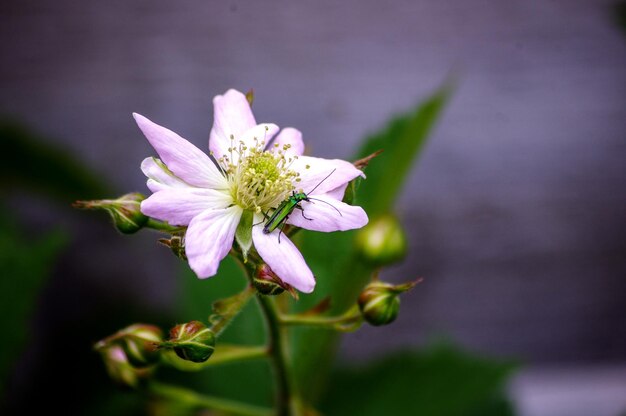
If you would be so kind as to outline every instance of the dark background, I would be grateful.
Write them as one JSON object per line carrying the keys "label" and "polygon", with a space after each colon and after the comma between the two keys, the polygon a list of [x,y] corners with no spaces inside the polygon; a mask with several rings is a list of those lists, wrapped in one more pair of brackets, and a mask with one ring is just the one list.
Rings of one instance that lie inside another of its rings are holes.
{"label": "dark background", "polygon": [[[403,301],[401,316],[393,326],[359,331],[344,338],[341,356],[346,360],[372,357],[389,350],[444,337],[478,352],[534,364],[610,364],[626,362],[626,162],[626,38],[616,16],[616,4],[604,1],[432,1],[380,2],[351,0],[298,5],[293,2],[110,1],[106,2],[58,0],[54,2],[14,1],[0,5],[0,116],[21,122],[90,166],[118,193],[147,190],[139,165],[144,157],[155,154],[132,121],[133,110],[173,130],[205,150],[212,121],[212,97],[232,87],[244,91],[254,87],[256,119],[301,129],[311,155],[350,158],[363,136],[383,126],[390,116],[408,110],[453,74],[458,83],[452,99],[411,176],[397,209],[410,237],[410,254],[403,264],[387,271],[386,278],[399,281],[423,275],[426,281]],[[138,307],[159,312],[172,308],[176,259],[154,243],[154,236],[146,233],[130,238],[118,236],[99,216],[67,210],[67,204],[51,203],[18,188],[7,201],[34,235],[54,228],[71,230],[71,244],[44,290],[34,321],[35,339],[46,344],[106,316],[131,314]],[[23,384],[53,350],[30,345],[21,378]]]}

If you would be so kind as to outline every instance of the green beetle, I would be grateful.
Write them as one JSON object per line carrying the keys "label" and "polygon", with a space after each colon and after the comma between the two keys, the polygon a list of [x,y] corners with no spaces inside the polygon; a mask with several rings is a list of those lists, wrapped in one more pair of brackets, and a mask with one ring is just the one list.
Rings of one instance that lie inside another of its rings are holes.
{"label": "green beetle", "polygon": [[[300,209],[304,218],[308,220],[314,220],[311,218],[307,218],[304,214],[304,210],[299,204],[304,201],[310,202],[313,201],[317,201],[325,203],[332,207],[342,216],[341,212],[337,208],[325,201],[309,197],[308,194],[312,193],[318,187],[335,172],[336,169],[334,169],[308,193],[293,191],[291,196],[290,196],[278,206],[268,219],[264,226],[263,231],[265,234],[269,234],[277,228],[280,227],[282,233],[282,228],[294,209]],[[279,234],[279,243],[280,241],[280,232]]]}

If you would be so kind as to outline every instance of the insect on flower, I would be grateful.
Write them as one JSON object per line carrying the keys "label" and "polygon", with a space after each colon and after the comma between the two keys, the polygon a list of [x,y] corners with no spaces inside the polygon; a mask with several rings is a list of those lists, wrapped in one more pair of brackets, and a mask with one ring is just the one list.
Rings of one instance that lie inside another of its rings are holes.
{"label": "insect on flower", "polygon": [[279,225],[281,228],[281,232],[279,235],[279,243],[280,241],[280,235],[289,216],[295,208],[302,211],[302,216],[307,220],[312,221],[314,218],[309,218],[304,215],[304,210],[300,204],[304,201],[309,202],[316,201],[326,203],[338,212],[340,216],[343,216],[339,210],[331,204],[325,201],[315,198],[309,197],[308,195],[315,191],[324,181],[334,173],[336,169],[334,169],[308,193],[292,191],[292,194],[284,201],[280,204],[266,222],[263,229],[263,233],[268,234],[275,230]]}
{"label": "insect on flower", "polygon": [[[342,231],[360,228],[367,224],[368,218],[363,208],[342,202],[347,185],[358,176],[364,177],[363,172],[351,163],[340,159],[327,159],[305,156],[302,133],[293,127],[281,129],[273,123],[257,123],[245,95],[233,89],[214,98],[214,120],[209,139],[209,148],[212,158],[174,132],[134,113],[137,124],[160,157],[147,157],[140,167],[148,178],[147,185],[153,194],[141,202],[141,211],[145,216],[186,228],[184,236],[184,253],[192,270],[202,279],[215,275],[222,260],[236,243],[244,250],[253,249],[281,280],[302,292],[309,293],[315,288],[315,278],[295,244],[285,235],[281,236],[282,227],[286,224],[314,231],[327,232]],[[264,227],[253,227],[255,223],[266,223]],[[301,205],[306,209],[306,218]]]}

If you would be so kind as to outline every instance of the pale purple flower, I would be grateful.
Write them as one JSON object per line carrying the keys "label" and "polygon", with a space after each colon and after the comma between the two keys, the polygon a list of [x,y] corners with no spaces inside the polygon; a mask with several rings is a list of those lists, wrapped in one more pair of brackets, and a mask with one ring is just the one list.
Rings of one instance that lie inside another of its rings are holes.
{"label": "pale purple flower", "polygon": [[268,234],[263,233],[264,213],[269,214],[295,190],[302,190],[318,201],[300,203],[307,220],[298,209],[294,210],[286,223],[310,230],[329,232],[363,227],[369,221],[363,208],[341,203],[347,183],[363,173],[347,161],[303,156],[304,146],[301,132],[292,128],[285,128],[271,141],[279,130],[275,124],[257,124],[246,98],[242,93],[232,89],[214,99],[214,123],[210,133],[209,148],[217,164],[208,156],[182,137],[138,114],[134,114],[136,122],[161,159],[149,157],[142,162],[141,169],[148,178],[147,184],[153,194],[141,203],[141,210],[146,215],[175,225],[186,226],[185,249],[190,266],[201,279],[215,275],[220,262],[230,251],[239,222],[245,210],[253,212],[254,218],[251,234],[253,244],[259,255],[283,281],[306,293],[311,292],[315,285],[314,276],[297,248],[284,234],[279,237],[279,228]]}

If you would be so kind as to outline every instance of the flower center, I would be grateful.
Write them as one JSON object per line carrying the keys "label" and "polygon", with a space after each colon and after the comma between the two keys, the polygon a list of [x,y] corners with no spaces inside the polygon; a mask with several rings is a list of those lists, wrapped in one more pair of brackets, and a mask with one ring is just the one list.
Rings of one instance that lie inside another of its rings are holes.
{"label": "flower center", "polygon": [[[249,149],[242,141],[235,148],[234,137],[230,137],[233,144],[229,149],[230,157],[221,157],[218,161],[223,168],[230,185],[230,192],[236,204],[243,208],[257,212],[263,212],[276,207],[288,197],[290,192],[295,189],[294,182],[300,182],[299,173],[290,169],[290,165],[297,156],[287,157],[284,153],[291,145],[284,145],[281,149],[277,143],[274,152],[265,151],[265,142],[254,139],[255,146]],[[239,158],[236,166],[233,162],[235,153]]]}

